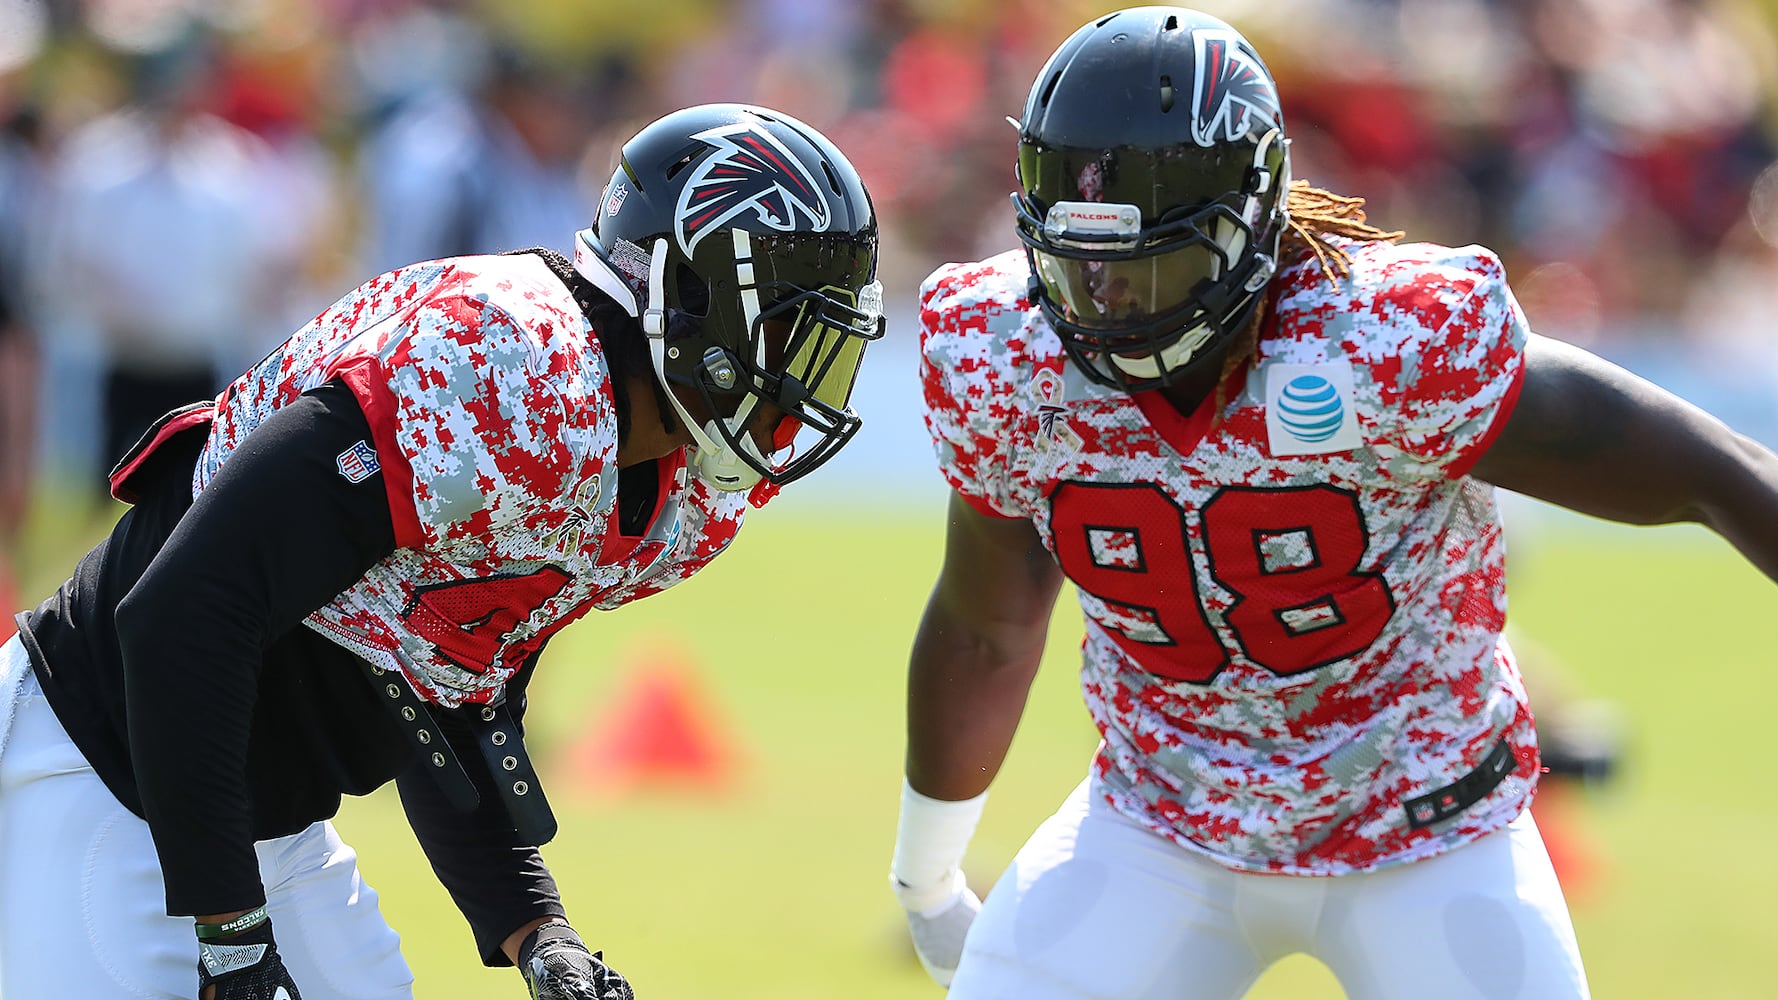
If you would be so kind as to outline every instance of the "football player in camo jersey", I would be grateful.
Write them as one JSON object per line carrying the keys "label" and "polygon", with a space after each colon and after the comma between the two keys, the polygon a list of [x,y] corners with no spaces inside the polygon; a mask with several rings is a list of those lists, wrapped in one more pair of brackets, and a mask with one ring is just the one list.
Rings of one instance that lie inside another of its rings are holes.
{"label": "football player in camo jersey", "polygon": [[233,1000],[411,997],[412,977],[349,848],[328,823],[344,794],[364,794],[394,779],[413,829],[489,966],[517,964],[532,998],[614,1000],[632,992],[576,934],[538,849],[556,829],[519,737],[526,687],[549,638],[578,617],[660,592],[701,569],[734,539],[747,505],[822,465],[860,426],[848,400],[865,346],[882,335],[873,207],[854,167],[815,129],[765,108],[711,104],[666,115],[626,143],[591,227],[576,234],[573,259],[545,250],[431,260],[373,278],[337,302],[214,399],[168,415],[115,469],[114,492],[134,505],[56,594],[26,615],[0,661],[0,848],[0,995],[11,997],[198,997]]}
{"label": "football player in camo jersey", "polygon": [[[1248,41],[1227,24],[1189,9],[1147,6],[1108,14],[1068,37],[1039,73],[1019,122],[1016,219],[1023,250],[937,270],[921,288],[920,313],[926,419],[951,496],[944,563],[912,647],[905,791],[891,875],[923,962],[954,998],[1237,999],[1279,957],[1302,951],[1326,963],[1351,997],[1586,997],[1587,986],[1566,905],[1527,808],[1540,770],[1531,709],[1502,633],[1506,604],[1496,485],[1619,522],[1702,522],[1778,578],[1778,458],[1681,400],[1580,350],[1532,334],[1491,251],[1408,243],[1366,224],[1360,203],[1291,180],[1289,144],[1273,78]],[[1080,688],[1102,738],[1084,781],[1030,839],[981,905],[958,866],[1018,723],[1062,580],[1076,585],[1085,621]]]}

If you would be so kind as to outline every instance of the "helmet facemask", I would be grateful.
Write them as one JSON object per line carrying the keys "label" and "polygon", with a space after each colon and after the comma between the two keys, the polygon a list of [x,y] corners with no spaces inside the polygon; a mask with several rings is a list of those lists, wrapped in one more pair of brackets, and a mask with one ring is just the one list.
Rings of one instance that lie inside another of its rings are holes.
{"label": "helmet facemask", "polygon": [[[762,480],[779,487],[802,477],[829,460],[857,431],[862,423],[849,404],[866,345],[884,334],[881,285],[872,279],[854,290],[830,285],[809,289],[785,280],[756,280],[776,270],[768,245],[787,237],[763,236],[736,229],[699,247],[701,271],[735,275],[708,287],[690,267],[682,267],[671,282],[666,273],[673,254],[663,239],[649,252],[621,244],[612,256],[632,270],[645,270],[642,321],[657,375],[665,386],[686,388],[702,404],[703,420],[691,414],[680,392],[667,393],[696,444],[695,472],[720,491],[749,490]],[[760,448],[761,429],[773,431],[769,448]],[[703,256],[732,253],[730,259],[714,265]],[[805,245],[832,238],[802,234]]]}
{"label": "helmet facemask", "polygon": [[1287,185],[1289,179],[1274,177],[1264,160],[1272,136],[1259,147],[1247,190],[1229,192],[1204,205],[1174,209],[1145,226],[1141,207],[1128,203],[1059,201],[1048,206],[1029,196],[1013,195],[1019,233],[1032,271],[1032,295],[1044,310],[1073,361],[1095,382],[1134,392],[1176,383],[1197,374],[1251,319],[1276,268],[1276,253],[1286,221],[1282,196],[1263,197]]}
{"label": "helmet facemask", "polygon": [[818,468],[856,434],[861,422],[849,403],[866,343],[884,335],[881,288],[875,280],[877,241],[875,213],[856,169],[818,132],[786,115],[755,106],[724,104],[683,109],[656,121],[626,143],[592,227],[580,233],[575,267],[638,317],[649,344],[655,375],[693,440],[692,467],[702,479],[724,492],[782,486]]}

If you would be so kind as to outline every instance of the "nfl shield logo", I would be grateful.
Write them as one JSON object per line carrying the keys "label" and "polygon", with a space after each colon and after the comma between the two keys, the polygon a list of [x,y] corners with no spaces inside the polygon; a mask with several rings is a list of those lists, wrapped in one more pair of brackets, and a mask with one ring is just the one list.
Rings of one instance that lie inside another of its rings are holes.
{"label": "nfl shield logo", "polygon": [[362,440],[336,457],[336,465],[341,475],[353,484],[360,483],[381,470],[375,450]]}

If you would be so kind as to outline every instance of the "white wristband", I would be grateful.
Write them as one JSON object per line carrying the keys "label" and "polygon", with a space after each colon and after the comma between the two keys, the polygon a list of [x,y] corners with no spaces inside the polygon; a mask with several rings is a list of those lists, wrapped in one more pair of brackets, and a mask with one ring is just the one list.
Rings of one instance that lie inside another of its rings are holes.
{"label": "white wristband", "polygon": [[987,792],[966,800],[954,801],[931,798],[913,789],[904,778],[899,823],[890,874],[892,885],[905,908],[918,913],[943,906],[960,893],[961,862],[985,808]]}

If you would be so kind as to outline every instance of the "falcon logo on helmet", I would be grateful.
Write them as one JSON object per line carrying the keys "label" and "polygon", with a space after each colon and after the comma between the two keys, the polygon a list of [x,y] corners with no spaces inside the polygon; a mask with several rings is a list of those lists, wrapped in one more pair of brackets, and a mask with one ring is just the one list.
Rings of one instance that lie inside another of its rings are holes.
{"label": "falcon logo on helmet", "polygon": [[[733,225],[736,218],[750,212],[759,223],[785,233],[801,228],[823,231],[830,228],[832,213],[815,177],[779,140],[751,122],[745,121],[706,130],[692,137],[714,146],[716,151],[699,162],[680,193],[676,213],[679,223],[676,233],[680,251],[689,257],[706,234]],[[797,226],[798,214],[808,221],[807,227]]]}
{"label": "falcon logo on helmet", "polygon": [[1262,63],[1245,45],[1240,35],[1232,31],[1200,29],[1193,34],[1197,52],[1192,128],[1194,141],[1200,146],[1211,147],[1222,141],[1234,141],[1250,133],[1250,116],[1256,115],[1272,128],[1279,128],[1280,103],[1273,81]]}

